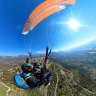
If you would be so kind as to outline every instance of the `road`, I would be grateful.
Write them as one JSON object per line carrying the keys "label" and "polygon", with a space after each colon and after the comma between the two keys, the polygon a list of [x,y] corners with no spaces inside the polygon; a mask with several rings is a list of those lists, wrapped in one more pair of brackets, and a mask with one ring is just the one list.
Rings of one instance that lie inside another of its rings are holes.
{"label": "road", "polygon": [[83,87],[76,83],[78,82],[74,81],[74,78],[73,80],[74,76],[72,72],[71,73],[71,80],[75,86],[76,85],[77,85],[84,90],[90,93],[90,94],[94,94],[92,95],[96,94],[96,93],[89,90]]}
{"label": "road", "polygon": [[6,96],[8,96],[9,91],[12,90],[12,89],[2,82],[0,82],[4,87],[8,88],[8,90],[6,92]]}

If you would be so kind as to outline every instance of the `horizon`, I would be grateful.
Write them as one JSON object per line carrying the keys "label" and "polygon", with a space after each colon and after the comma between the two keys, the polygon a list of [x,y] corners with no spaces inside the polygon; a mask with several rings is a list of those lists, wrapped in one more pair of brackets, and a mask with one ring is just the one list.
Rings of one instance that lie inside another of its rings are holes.
{"label": "horizon", "polygon": [[[96,42],[96,40],[91,40],[90,42],[86,42],[85,44],[84,41],[82,45],[72,47],[68,49],[62,50],[63,49],[59,50],[53,50],[52,53],[55,52],[55,53],[64,52],[68,52],[77,51],[77,48],[79,50],[89,50],[87,49],[81,49],[83,48],[80,49],[80,47],[87,47],[88,44],[93,44],[93,42]],[[25,54],[16,54],[12,55],[14,54],[10,55],[0,55],[1,56],[13,56],[14,57],[22,55],[21,56],[23,55],[28,56],[30,54],[27,53]],[[36,52],[32,52],[32,55],[36,55],[41,54],[39,55],[44,54],[47,52],[42,51],[44,52],[40,51],[42,52],[38,51]],[[90,48],[89,49],[90,51]]]}

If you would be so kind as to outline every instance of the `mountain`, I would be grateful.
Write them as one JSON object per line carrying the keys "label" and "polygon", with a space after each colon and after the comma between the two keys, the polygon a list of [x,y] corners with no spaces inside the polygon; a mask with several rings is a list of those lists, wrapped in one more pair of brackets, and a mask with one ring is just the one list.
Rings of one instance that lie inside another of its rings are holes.
{"label": "mountain", "polygon": [[[50,55],[48,66],[51,71],[52,69],[52,75],[51,77],[52,79],[50,83],[51,83],[51,85],[46,87],[46,86],[43,85],[40,89],[32,91],[30,90],[26,90],[18,88],[14,85],[13,80],[14,75],[22,71],[20,67],[20,66],[25,60],[28,56],[28,55],[9,56],[0,56],[0,94],[3,96],[41,96],[82,96],[96,96],[96,51],[95,49],[96,45],[95,41],[93,41],[89,43],[71,50],[67,51],[52,52],[51,57]],[[38,60],[38,58],[44,56],[44,54],[39,54],[39,57],[38,54],[34,54],[33,57]]]}
{"label": "mountain", "polygon": [[[0,62],[9,61],[15,61],[22,60],[26,60],[26,58],[30,58],[30,56],[29,55],[25,55],[21,54],[23,55],[11,56],[0,56]],[[42,54],[38,53],[34,53],[36,54],[32,54],[32,58],[36,58],[43,57],[46,55],[44,54],[40,53]]]}

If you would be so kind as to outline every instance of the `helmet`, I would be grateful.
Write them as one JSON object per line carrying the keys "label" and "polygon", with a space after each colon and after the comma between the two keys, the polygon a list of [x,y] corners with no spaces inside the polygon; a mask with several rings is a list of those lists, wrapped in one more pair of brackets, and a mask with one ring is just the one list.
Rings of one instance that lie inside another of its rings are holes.
{"label": "helmet", "polygon": [[22,71],[27,73],[31,71],[32,71],[33,67],[33,65],[29,63],[25,63],[21,65],[21,69],[24,70]]}

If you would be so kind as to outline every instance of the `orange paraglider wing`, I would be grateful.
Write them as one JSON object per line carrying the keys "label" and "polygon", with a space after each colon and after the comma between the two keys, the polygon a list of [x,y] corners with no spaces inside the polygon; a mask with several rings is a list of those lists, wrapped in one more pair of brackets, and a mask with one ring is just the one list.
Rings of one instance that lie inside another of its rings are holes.
{"label": "orange paraglider wing", "polygon": [[45,18],[49,16],[49,15],[59,11],[60,10],[64,9],[66,7],[62,5],[55,5],[50,7],[49,7],[45,10],[42,12],[35,18],[34,19],[31,26],[33,28],[40,22]]}
{"label": "orange paraglider wing", "polygon": [[42,3],[33,10],[33,11],[27,20],[24,26],[22,34],[26,34],[30,31],[39,23],[44,19],[52,14],[54,14],[54,13],[59,11],[65,8],[66,5],[70,5],[75,3],[76,0],[46,0],[46,1]]}

